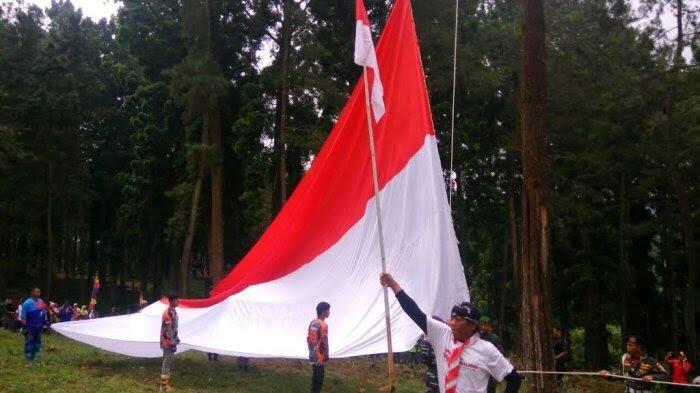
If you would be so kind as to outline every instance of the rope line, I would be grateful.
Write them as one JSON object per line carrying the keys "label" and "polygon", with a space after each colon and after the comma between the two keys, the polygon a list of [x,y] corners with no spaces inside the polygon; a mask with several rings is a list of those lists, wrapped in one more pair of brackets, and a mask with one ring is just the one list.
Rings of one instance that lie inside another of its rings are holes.
{"label": "rope line", "polygon": [[[643,382],[641,378],[628,377],[623,375],[613,374],[609,374],[603,377],[597,372],[571,372],[549,371],[522,371],[518,370],[518,373],[523,374],[531,374],[560,375],[568,375],[589,376],[593,376],[601,378],[609,378],[627,380],[638,381]],[[691,388],[700,389],[700,385],[679,383],[670,382],[664,381],[653,380],[648,383],[687,387]]]}
{"label": "rope line", "polygon": [[453,78],[452,95],[451,118],[451,130],[450,153],[450,170],[448,175],[449,201],[449,206],[452,207],[453,181],[453,167],[454,145],[455,112],[456,81],[457,63],[457,49],[458,27],[459,0],[455,0],[455,11],[453,55]]}

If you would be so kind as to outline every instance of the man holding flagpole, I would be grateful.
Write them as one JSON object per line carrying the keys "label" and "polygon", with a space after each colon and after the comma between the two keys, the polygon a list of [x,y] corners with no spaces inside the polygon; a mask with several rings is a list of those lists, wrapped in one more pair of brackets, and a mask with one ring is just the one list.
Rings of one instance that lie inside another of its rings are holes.
{"label": "man holding flagpole", "polygon": [[480,312],[471,302],[463,302],[454,306],[447,324],[426,316],[393,278],[388,273],[382,273],[379,278],[382,286],[393,291],[402,308],[427,336],[435,351],[440,389],[444,393],[486,393],[490,375],[499,381],[506,380],[507,385],[504,393],[517,393],[522,379],[517,371],[493,344],[479,338],[478,323]]}

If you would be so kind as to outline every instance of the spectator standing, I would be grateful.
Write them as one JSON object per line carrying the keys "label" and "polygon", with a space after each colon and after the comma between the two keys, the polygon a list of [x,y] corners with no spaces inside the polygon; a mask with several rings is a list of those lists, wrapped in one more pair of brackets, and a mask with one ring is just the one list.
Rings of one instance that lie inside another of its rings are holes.
{"label": "spectator standing", "polygon": [[9,330],[13,330],[15,328],[16,310],[16,306],[13,300],[9,298],[5,300],[5,308],[4,312],[2,316],[3,320],[3,327]]}
{"label": "spectator standing", "polygon": [[486,341],[491,342],[503,355],[503,347],[502,342],[499,336],[495,334],[493,324],[491,318],[486,315],[482,315],[479,320],[480,338]]}
{"label": "spectator standing", "polygon": [[180,342],[178,335],[178,316],[176,308],[179,304],[179,296],[172,294],[168,296],[169,306],[163,313],[162,318],[160,340],[160,345],[163,351],[163,357],[161,374],[160,379],[160,391],[167,392],[173,390],[170,385],[171,371],[175,353],[177,350],[177,346]]}
{"label": "spectator standing", "polygon": [[24,326],[23,333],[25,337],[24,343],[25,365],[29,365],[34,362],[40,351],[42,330],[47,325],[47,307],[41,298],[41,291],[37,286],[31,290],[31,296],[23,303],[20,317]]}
{"label": "spectator standing", "polygon": [[[670,382],[688,384],[689,382],[689,375],[693,368],[692,364],[689,361],[683,351],[677,352],[671,352],[667,353],[666,360],[670,368]],[[685,388],[681,387],[672,387],[672,392],[683,392]]]}
{"label": "spectator standing", "polygon": [[[651,393],[654,389],[653,380],[666,380],[668,376],[664,368],[652,357],[647,355],[645,352],[643,339],[639,336],[635,335],[631,335],[624,338],[624,342],[626,347],[626,353],[622,354],[621,361],[623,375],[627,377],[636,378],[642,380],[625,380],[625,393]],[[602,370],[598,373],[604,377],[608,377],[611,373],[606,370]]]}
{"label": "spectator standing", "polygon": [[307,337],[307,343],[309,351],[309,360],[313,370],[312,374],[311,393],[317,393],[321,392],[325,375],[325,365],[329,358],[328,326],[325,320],[330,316],[330,304],[321,301],[316,307],[317,317],[309,325]]}
{"label": "spectator standing", "polygon": [[15,330],[22,332],[24,325],[21,315],[23,306],[23,301],[20,297],[17,301],[17,308],[15,314]]}
{"label": "spectator standing", "polygon": [[68,322],[72,319],[73,313],[73,309],[70,305],[70,303],[66,300],[61,308],[59,309],[58,314],[58,321],[61,322]]}
{"label": "spectator standing", "polygon": [[[553,346],[555,358],[555,371],[559,372],[563,372],[567,370],[568,366],[569,358],[569,349],[567,344],[562,336],[561,330],[556,326],[553,330],[553,337],[554,341]],[[556,378],[557,384],[561,383],[563,379],[563,375],[557,374]]]}

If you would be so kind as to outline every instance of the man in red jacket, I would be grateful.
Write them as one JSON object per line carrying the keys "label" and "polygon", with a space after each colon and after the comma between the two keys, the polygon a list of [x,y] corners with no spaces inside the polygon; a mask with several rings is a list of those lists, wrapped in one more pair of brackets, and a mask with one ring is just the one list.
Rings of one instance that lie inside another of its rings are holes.
{"label": "man in red jacket", "polygon": [[672,352],[667,353],[666,360],[670,367],[671,382],[676,383],[681,383],[688,384],[689,380],[688,375],[692,371],[693,367],[691,363],[688,360],[684,352]]}

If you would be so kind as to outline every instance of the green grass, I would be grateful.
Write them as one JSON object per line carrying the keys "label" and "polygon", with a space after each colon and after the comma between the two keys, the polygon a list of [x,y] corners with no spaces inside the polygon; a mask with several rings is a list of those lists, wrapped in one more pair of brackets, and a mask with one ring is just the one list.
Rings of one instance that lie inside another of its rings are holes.
{"label": "green grass", "polygon": [[[42,351],[35,365],[26,368],[23,364],[23,338],[19,334],[0,329],[0,392],[85,392],[157,392],[160,371],[160,359],[141,359],[112,354],[53,334],[43,335]],[[176,357],[173,370],[172,383],[177,392],[213,392],[268,393],[307,392],[310,384],[310,368],[306,362],[293,360],[251,360],[252,369],[247,372],[238,370],[234,358],[222,356],[220,362],[208,362],[205,353],[189,351]],[[365,360],[333,360],[327,366],[324,392],[380,392],[386,375],[384,362],[371,363]],[[397,392],[421,392],[420,371],[404,366],[399,366]]]}
{"label": "green grass", "polygon": [[[120,392],[157,392],[161,364],[160,359],[141,359],[112,354],[68,339],[56,334],[44,335],[41,353],[36,364],[26,368],[23,363],[23,336],[0,328],[0,392],[26,393],[53,392],[67,393]],[[234,358],[222,356],[220,362],[208,362],[205,353],[189,351],[177,356],[174,364],[172,382],[177,392],[290,393],[309,391],[310,368],[306,362],[294,360],[251,360],[252,369],[246,373],[238,369]],[[327,366],[324,392],[348,393],[353,392],[386,392],[386,366],[383,360],[375,363],[367,360],[332,360]],[[593,378],[573,378],[568,380],[561,393],[605,392],[622,392],[622,384],[607,382]],[[422,369],[397,364],[397,392],[423,392]],[[499,393],[504,388],[501,383]]]}

